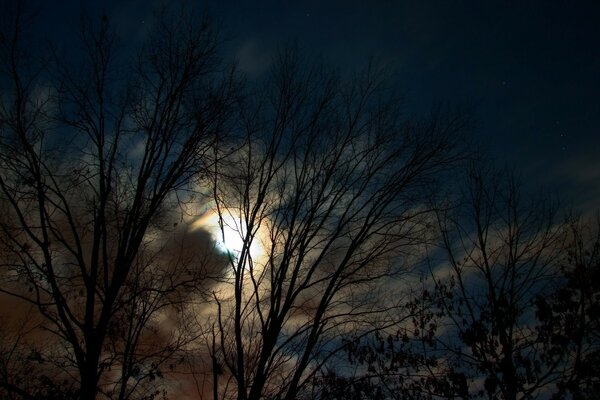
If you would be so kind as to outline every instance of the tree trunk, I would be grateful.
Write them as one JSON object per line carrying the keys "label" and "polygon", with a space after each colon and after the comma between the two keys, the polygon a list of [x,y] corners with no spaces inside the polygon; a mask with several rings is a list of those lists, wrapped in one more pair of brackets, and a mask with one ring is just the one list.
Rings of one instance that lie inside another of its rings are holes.
{"label": "tree trunk", "polygon": [[80,370],[81,379],[80,398],[82,400],[95,400],[98,389],[98,367],[100,355],[100,347],[97,340],[91,339],[88,345],[87,352],[87,357],[84,364]]}

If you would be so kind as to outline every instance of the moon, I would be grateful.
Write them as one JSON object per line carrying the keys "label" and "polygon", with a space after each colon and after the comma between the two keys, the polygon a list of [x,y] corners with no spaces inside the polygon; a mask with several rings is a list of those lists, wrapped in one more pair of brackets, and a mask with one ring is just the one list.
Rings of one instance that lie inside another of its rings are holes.
{"label": "moon", "polygon": [[236,221],[232,216],[227,215],[222,218],[222,225],[221,232],[217,233],[216,245],[224,252],[232,253],[237,256],[243,251],[245,233],[240,225],[240,221]]}
{"label": "moon", "polygon": [[[222,226],[220,226],[218,213],[214,211],[209,211],[194,222],[192,226],[192,230],[201,229],[207,230],[211,235],[215,242],[216,250],[222,253],[228,254],[237,259],[243,250],[246,238],[246,224],[240,219],[233,216],[228,210],[224,210],[221,216]],[[264,253],[257,234],[250,243],[249,254],[254,260],[259,257]]]}

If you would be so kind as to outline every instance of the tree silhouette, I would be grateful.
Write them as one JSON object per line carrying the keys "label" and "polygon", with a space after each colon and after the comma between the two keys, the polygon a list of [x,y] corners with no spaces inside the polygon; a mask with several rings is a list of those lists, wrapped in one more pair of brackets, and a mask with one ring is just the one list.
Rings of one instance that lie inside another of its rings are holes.
{"label": "tree silhouette", "polygon": [[[437,214],[442,252],[435,245],[429,248],[430,277],[412,288],[414,298],[406,302],[397,324],[360,340],[347,348],[349,363],[358,367],[357,372],[341,386],[341,393],[350,396],[360,393],[352,384],[367,382],[391,399],[480,398],[509,399],[528,398],[555,393],[558,398],[590,378],[588,365],[581,370],[581,381],[576,371],[577,359],[593,360],[595,356],[593,326],[581,313],[589,314],[593,290],[585,290],[587,286],[573,280],[573,270],[564,275],[559,263],[569,248],[573,265],[573,250],[587,261],[575,264],[593,266],[594,253],[586,253],[576,239],[569,242],[565,223],[556,221],[556,208],[545,199],[527,200],[513,173],[505,171],[498,172],[478,161],[471,164],[458,204],[449,200],[439,206]],[[578,348],[584,342],[585,356],[578,356]],[[575,307],[585,296],[585,307]],[[573,237],[580,238],[578,227]],[[586,267],[586,276],[593,268]],[[402,294],[400,285],[396,292]]]}
{"label": "tree silhouette", "polygon": [[[345,345],[339,338],[347,331],[370,331],[383,322],[387,294],[378,288],[387,278],[406,271],[408,261],[422,243],[430,208],[426,206],[428,190],[461,156],[459,142],[467,119],[457,114],[438,112],[423,120],[413,121],[401,117],[397,100],[386,90],[379,71],[370,66],[358,76],[345,80],[321,67],[303,64],[296,50],[288,49],[280,54],[262,94],[245,107],[240,119],[246,139],[232,164],[216,172],[214,199],[225,242],[233,231],[240,238],[241,248],[229,252],[228,275],[214,295],[218,308],[212,352],[224,370],[219,398],[232,397],[239,399],[279,398],[288,400],[309,395],[312,379]],[[226,386],[230,376],[235,384]]]}
{"label": "tree silhouette", "polygon": [[[60,56],[41,61],[31,43],[24,42],[27,13],[17,1],[11,23],[6,25],[0,42],[3,94],[0,110],[0,197],[2,212],[0,224],[2,259],[0,291],[36,308],[39,326],[48,342],[32,351],[66,382],[76,381],[76,395],[83,399],[95,399],[99,391],[109,398],[148,397],[158,394],[151,383],[161,375],[160,366],[188,339],[181,330],[170,330],[157,322],[158,312],[176,314],[182,310],[178,305],[211,266],[197,256],[172,251],[178,230],[172,223],[194,180],[210,171],[218,154],[214,146],[223,139],[235,94],[233,80],[223,72],[217,52],[218,36],[209,25],[183,13],[170,22],[164,17],[129,69],[115,51],[115,40],[107,17],[97,24],[85,19],[82,32],[83,53],[72,66]],[[5,394],[26,397],[27,385],[3,374],[2,385]],[[35,380],[28,389],[37,390]]]}
{"label": "tree silhouette", "polygon": [[[27,32],[33,21],[21,1],[17,1],[0,35],[0,257],[0,397],[15,399],[149,399],[187,394],[216,399],[338,399],[533,398],[537,396],[593,398],[598,389],[599,335],[598,230],[572,218],[557,222],[557,208],[546,199],[528,201],[514,174],[473,163],[462,186],[450,178],[467,155],[463,132],[470,122],[463,113],[437,108],[423,119],[405,115],[383,72],[370,62],[363,71],[346,76],[309,61],[293,46],[279,51],[265,80],[245,83],[221,58],[219,36],[208,19],[198,19],[194,13],[162,10],[146,40],[132,57],[129,45],[121,46],[106,14],[96,19],[82,18],[81,47],[72,62],[54,47],[44,53]],[[218,227],[212,231],[206,221],[212,218]]]}
{"label": "tree silhouette", "polygon": [[[551,387],[562,374],[561,354],[553,354],[537,333],[539,323],[534,314],[536,298],[549,295],[552,281],[558,274],[556,260],[563,248],[564,231],[556,219],[556,209],[546,200],[526,200],[517,180],[511,172],[495,172],[490,168],[475,164],[469,170],[465,207],[456,212],[439,212],[439,225],[449,266],[448,273],[443,269],[434,271],[432,275],[435,286],[433,316],[443,314],[446,318],[438,319],[435,324],[446,327],[443,334],[438,335],[437,344],[449,352],[445,356],[452,373],[461,373],[470,378],[471,395],[510,399],[535,396]],[[481,385],[474,384],[476,379],[484,379]]]}

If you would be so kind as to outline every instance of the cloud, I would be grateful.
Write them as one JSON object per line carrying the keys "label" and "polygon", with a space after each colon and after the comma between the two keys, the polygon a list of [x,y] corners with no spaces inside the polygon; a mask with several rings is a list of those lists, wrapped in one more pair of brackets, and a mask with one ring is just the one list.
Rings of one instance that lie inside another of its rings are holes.
{"label": "cloud", "polygon": [[595,212],[599,209],[600,191],[600,187],[598,183],[600,180],[600,164],[594,155],[581,155],[577,157],[571,157],[555,165],[548,174],[549,178],[555,178],[560,183],[556,186],[560,189],[560,196],[569,203],[568,204],[585,214]]}
{"label": "cloud", "polygon": [[236,58],[238,62],[238,66],[241,71],[252,77],[258,76],[265,72],[269,68],[272,63],[272,59],[271,54],[254,39],[250,39],[243,43],[236,52]]}

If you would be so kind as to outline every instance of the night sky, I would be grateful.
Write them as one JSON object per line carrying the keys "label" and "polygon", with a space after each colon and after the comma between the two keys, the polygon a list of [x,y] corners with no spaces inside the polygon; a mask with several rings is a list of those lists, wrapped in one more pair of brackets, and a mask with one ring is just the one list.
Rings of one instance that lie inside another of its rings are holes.
{"label": "night sky", "polygon": [[[268,71],[271,56],[284,44],[295,40],[306,53],[322,59],[327,65],[349,71],[363,67],[372,56],[391,71],[393,83],[405,99],[407,113],[424,113],[435,102],[447,102],[471,110],[475,121],[474,134],[499,165],[507,164],[521,170],[526,184],[558,191],[565,204],[586,211],[597,210],[600,198],[600,42],[600,1],[347,1],[236,1],[192,2],[194,7],[207,10],[213,19],[220,23],[227,40],[227,51],[238,59],[240,67],[250,79]],[[152,1],[131,0],[127,1],[89,1],[82,4],[92,16],[106,14],[117,26],[120,34],[127,40],[141,41],[152,25]],[[39,2],[40,29],[66,47],[72,46],[73,32],[77,31],[82,3],[77,1],[51,2]]]}

